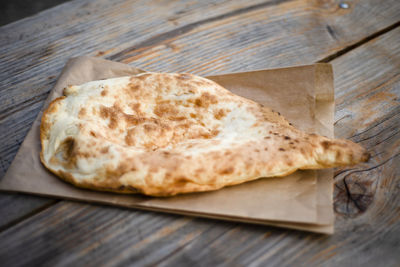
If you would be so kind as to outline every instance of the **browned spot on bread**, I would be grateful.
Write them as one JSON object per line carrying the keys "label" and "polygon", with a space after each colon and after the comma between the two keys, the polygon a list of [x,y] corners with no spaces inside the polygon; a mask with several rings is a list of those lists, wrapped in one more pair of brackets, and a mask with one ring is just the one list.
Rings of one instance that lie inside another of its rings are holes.
{"label": "browned spot on bread", "polygon": [[133,92],[135,92],[139,90],[140,89],[140,85],[136,83],[129,83],[128,85],[128,89]]}
{"label": "browned spot on bread", "polygon": [[181,121],[187,119],[186,117],[182,116],[172,116],[168,117],[169,120],[176,121]]}
{"label": "browned spot on bread", "polygon": [[218,103],[218,100],[216,96],[209,93],[207,92],[203,92],[205,93],[202,93],[201,97],[205,99],[208,102],[212,104],[214,104]]}
{"label": "browned spot on bread", "polygon": [[326,150],[327,148],[328,150],[330,146],[334,144],[333,143],[329,141],[322,141],[321,143],[322,147]]}
{"label": "browned spot on bread", "polygon": [[86,108],[83,107],[83,109],[82,107],[78,113],[78,118],[81,118],[85,116],[86,112]]}
{"label": "browned spot on bread", "polygon": [[215,114],[214,112],[214,117],[218,120],[219,120],[226,116],[226,113],[224,109],[219,109]]}
{"label": "browned spot on bread", "polygon": [[120,115],[122,112],[121,110],[115,102],[114,105],[111,107],[101,106],[100,109],[100,116],[104,119],[108,118],[109,120],[109,125],[108,125],[110,129],[115,129],[118,125],[118,123]]}
{"label": "browned spot on bread", "polygon": [[119,184],[117,181],[122,175],[130,171],[132,171],[136,170],[136,165],[135,167],[131,161],[129,164],[126,162],[120,162],[117,167],[111,167],[109,166],[105,168],[105,176],[108,178],[106,182],[108,186],[110,186],[114,188]]}
{"label": "browned spot on bread", "polygon": [[217,134],[218,136],[219,131],[215,129],[216,130],[213,130],[209,133],[201,133],[198,135],[192,135],[192,138],[196,139],[197,138],[201,137],[205,139],[210,139],[216,136]]}
{"label": "browned spot on bread", "polygon": [[162,155],[166,157],[170,156],[171,154],[171,152],[167,151],[162,151]]}
{"label": "browned spot on bread", "polygon": [[135,145],[134,134],[135,129],[133,128],[134,129],[129,129],[127,132],[126,136],[125,137],[125,143],[129,146],[133,146]]}
{"label": "browned spot on bread", "polygon": [[102,89],[101,96],[105,97],[103,96],[105,96],[109,93],[108,92],[105,88],[103,91]]}
{"label": "browned spot on bread", "polygon": [[108,153],[109,149],[109,147],[104,147],[99,151],[103,154]]}
{"label": "browned spot on bread", "polygon": [[286,140],[290,140],[291,138],[288,136],[284,136],[285,141]]}
{"label": "browned spot on bread", "polygon": [[179,124],[175,127],[178,128],[188,129],[189,128],[191,124],[190,124],[186,122],[184,123]]}
{"label": "browned spot on bread", "polygon": [[67,181],[72,182],[70,183],[74,183],[75,179],[74,178],[70,173],[62,171],[63,170],[60,170],[56,173],[61,177],[62,177]]}
{"label": "browned spot on bread", "polygon": [[199,98],[195,100],[195,105],[199,107],[202,107],[203,105],[202,99]]}
{"label": "browned spot on bread", "polygon": [[152,124],[145,124],[143,127],[146,133],[147,134],[151,134],[151,132],[156,131],[158,130],[156,129],[158,129],[156,125]]}
{"label": "browned spot on bread", "polygon": [[77,158],[76,159],[77,154],[76,143],[75,139],[72,137],[66,137],[61,143],[57,149],[55,153],[56,156],[58,156],[59,162],[66,168],[71,168],[75,166]]}
{"label": "browned spot on bread", "polygon": [[179,112],[177,108],[173,105],[168,103],[160,103],[159,105],[158,103],[154,109],[154,114],[155,114],[160,117],[175,115]]}
{"label": "browned spot on bread", "polygon": [[188,182],[190,182],[187,177],[183,176],[179,176],[181,177],[177,177],[177,179],[175,181],[174,186],[181,187],[185,186]]}
{"label": "browned spot on bread", "polygon": [[265,136],[264,139],[270,139],[272,137],[268,136]]}
{"label": "browned spot on bread", "polygon": [[70,159],[73,155],[74,153],[75,143],[75,139],[72,137],[67,137],[67,138],[63,140],[63,141],[58,149],[60,149],[64,152],[63,154],[63,158],[66,160]]}
{"label": "browned spot on bread", "polygon": [[196,118],[196,114],[192,113],[190,113],[190,117],[192,118]]}
{"label": "browned spot on bread", "polygon": [[124,119],[128,126],[137,125],[146,121],[147,121],[146,118],[128,114],[124,113],[122,113],[122,115]]}
{"label": "browned spot on bread", "polygon": [[137,114],[141,112],[140,109],[141,104],[139,103],[134,103],[130,106],[132,110],[133,111],[137,113]]}
{"label": "browned spot on bread", "polygon": [[200,97],[194,100],[194,102],[195,106],[204,108],[208,108],[209,106],[209,105],[218,103],[217,97],[216,96],[211,94],[207,92],[204,92]]}
{"label": "browned spot on bread", "polygon": [[219,174],[224,175],[230,174],[234,172],[234,168],[232,166],[228,166],[230,167],[225,168],[219,172]]}
{"label": "browned spot on bread", "polygon": [[155,150],[156,148],[154,143],[152,142],[146,142],[148,143],[144,143],[143,146],[144,147],[147,149],[150,149]]}
{"label": "browned spot on bread", "polygon": [[279,148],[279,151],[285,151],[285,149],[283,148]]}
{"label": "browned spot on bread", "polygon": [[216,129],[215,129],[211,131],[211,134],[214,138],[214,136],[218,135],[218,134],[220,131]]}
{"label": "browned spot on bread", "polygon": [[84,158],[94,157],[94,154],[89,152],[83,151],[79,151],[79,150],[75,152],[75,154],[77,157]]}
{"label": "browned spot on bread", "polygon": [[95,132],[94,131],[90,131],[90,135],[94,137],[96,137],[97,136]]}

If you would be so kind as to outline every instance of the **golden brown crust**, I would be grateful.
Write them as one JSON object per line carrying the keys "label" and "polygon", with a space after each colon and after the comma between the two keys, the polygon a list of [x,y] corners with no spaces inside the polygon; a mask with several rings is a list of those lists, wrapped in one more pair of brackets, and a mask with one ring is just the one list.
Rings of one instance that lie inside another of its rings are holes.
{"label": "golden brown crust", "polygon": [[43,158],[43,154],[44,140],[48,139],[47,136],[51,126],[47,121],[47,116],[50,114],[55,112],[55,108],[57,104],[58,105],[61,100],[65,98],[65,96],[61,96],[53,100],[49,105],[42,115],[40,129],[40,138],[42,150],[41,149],[40,156],[41,162],[47,167],[45,163]]}
{"label": "golden brown crust", "polygon": [[299,169],[316,169],[353,164],[368,160],[369,154],[359,145],[347,140],[330,139],[314,134],[307,134],[296,129],[280,114],[249,100],[235,95],[211,81],[189,74],[169,74],[147,73],[141,75],[88,83],[80,86],[71,86],[65,89],[66,96],[55,99],[43,113],[40,136],[42,147],[40,157],[43,164],[52,172],[62,179],[79,187],[121,193],[139,193],[155,196],[168,196],[184,193],[214,190],[263,177],[282,176],[287,175]]}

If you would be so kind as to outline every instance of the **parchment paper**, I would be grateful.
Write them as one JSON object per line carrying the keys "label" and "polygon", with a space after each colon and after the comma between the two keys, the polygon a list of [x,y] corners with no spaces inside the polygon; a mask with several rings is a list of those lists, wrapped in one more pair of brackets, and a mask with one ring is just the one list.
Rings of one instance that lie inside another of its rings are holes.
{"label": "parchment paper", "polygon": [[[123,195],[85,190],[74,187],[57,178],[43,167],[39,159],[40,145],[39,134],[40,120],[42,113],[41,111],[7,172],[0,182],[0,191],[20,192],[52,197],[115,205],[126,207],[221,219],[251,223],[272,225],[323,233],[333,233],[332,187],[333,175],[332,170],[316,171],[298,171],[284,178],[267,178],[211,192],[190,194],[167,198],[154,198],[137,195]],[[330,64],[315,64],[306,66],[220,75],[208,77],[235,93],[268,106],[280,112],[297,127],[306,131],[318,133],[333,137],[333,120],[334,104],[332,71]],[[142,72],[142,70],[124,64],[91,57],[78,57],[68,61],[44,106],[45,109],[51,100],[61,95],[62,90],[66,85],[79,84],[93,80],[130,75]]]}

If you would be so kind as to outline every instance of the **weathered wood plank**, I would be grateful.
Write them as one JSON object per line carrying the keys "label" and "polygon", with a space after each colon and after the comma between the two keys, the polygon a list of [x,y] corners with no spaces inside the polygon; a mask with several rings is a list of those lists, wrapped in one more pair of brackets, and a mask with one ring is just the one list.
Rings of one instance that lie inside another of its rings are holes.
{"label": "weathered wood plank", "polygon": [[[400,27],[376,40],[369,42],[367,51],[356,49],[345,56],[362,59],[364,63],[360,66],[360,60],[347,61],[341,58],[334,60],[336,75],[342,78],[336,82],[337,91],[336,136],[349,138],[356,142],[360,143],[373,153],[370,163],[351,168],[336,170],[336,199],[335,208],[337,213],[352,217],[361,215],[369,209],[397,208],[393,206],[386,207],[380,205],[388,193],[384,191],[392,190],[393,182],[396,183],[396,174],[398,180],[400,169],[400,134],[399,130],[400,122],[400,56],[399,58],[400,48],[398,44],[393,43],[393,39],[400,39]],[[379,219],[383,221],[395,211],[387,211],[384,216]],[[347,72],[353,68],[359,68],[360,72]],[[367,53],[370,51],[378,51],[379,53]],[[371,69],[370,64],[377,66]],[[400,203],[396,203],[398,209]]]}
{"label": "weathered wood plank", "polygon": [[[399,158],[400,149],[398,137],[393,126],[400,125],[399,116],[400,72],[398,56],[400,52],[400,27],[332,61],[336,79],[337,111],[336,133],[339,137],[352,138],[368,147],[374,156],[367,164],[337,171],[336,208],[337,213],[336,234],[330,237],[274,228],[190,218],[146,212],[62,202],[1,233],[0,241],[5,249],[0,251],[0,261],[7,263],[38,263],[52,265],[74,265],[78,263],[87,265],[114,264],[128,265],[134,263],[141,265],[160,263],[164,265],[194,264],[209,265],[219,264],[234,265],[269,265],[273,266],[290,265],[336,265],[395,266],[400,260],[400,256],[395,249],[399,247],[400,225]],[[349,196],[356,195],[365,197],[366,193],[359,189],[358,184],[364,184],[371,194],[363,209],[347,207],[339,202],[348,203]],[[349,172],[354,172],[348,180],[349,189],[341,189],[341,183]],[[343,190],[348,190],[349,194],[340,195]],[[377,171],[360,171],[372,168]],[[24,257],[20,257],[20,251],[24,251]]]}
{"label": "weathered wood plank", "polygon": [[25,195],[15,194],[10,194],[2,193],[0,200],[0,231],[15,224],[25,217],[40,210],[44,207],[55,202],[54,200],[50,200],[46,198]]}
{"label": "weathered wood plank", "polygon": [[[286,1],[279,4],[266,7],[214,22],[200,23],[189,31],[185,30],[178,35],[174,31],[155,38],[150,42],[136,44],[131,47],[115,54],[111,54],[107,58],[137,65],[155,71],[161,71],[170,70],[180,72],[185,71],[203,75],[215,73],[249,70],[253,70],[255,66],[259,68],[277,67],[312,63],[333,54],[370,35],[383,28],[377,27],[376,20],[371,21],[370,16],[374,17],[376,12],[381,12],[390,7],[395,9],[386,19],[391,18],[385,26],[389,27],[399,21],[400,9],[399,5],[390,5],[387,1],[382,7],[372,1],[360,3],[356,2],[350,4],[350,9],[344,10],[339,8],[336,2],[332,1],[328,2]],[[240,56],[243,60],[239,64],[235,58]]]}

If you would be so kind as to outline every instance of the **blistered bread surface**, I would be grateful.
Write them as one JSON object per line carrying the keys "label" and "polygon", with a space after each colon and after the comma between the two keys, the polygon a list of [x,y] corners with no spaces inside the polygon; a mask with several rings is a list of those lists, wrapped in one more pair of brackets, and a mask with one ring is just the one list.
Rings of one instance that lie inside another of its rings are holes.
{"label": "blistered bread surface", "polygon": [[329,139],[318,135],[301,132],[292,126],[281,116],[266,107],[232,93],[210,80],[189,74],[146,73],[133,76],[96,81],[64,88],[64,96],[54,100],[44,112],[41,125],[41,161],[47,168],[61,178],[79,187],[124,193],[140,193],[156,196],[167,196],[183,193],[213,190],[263,177],[285,176],[299,169],[315,169],[354,164],[368,159],[368,155],[362,147],[347,140]]}

